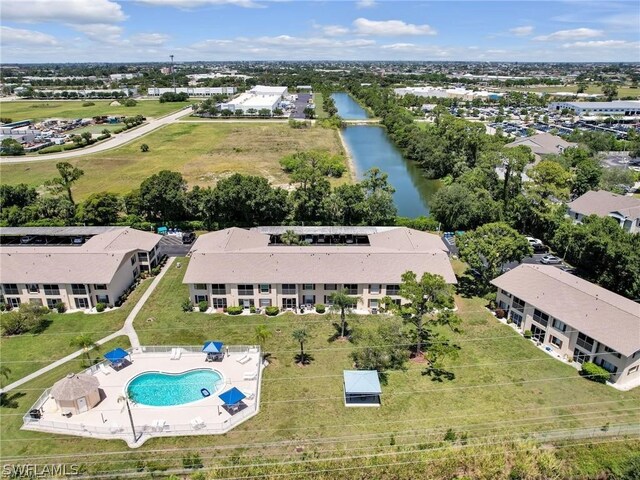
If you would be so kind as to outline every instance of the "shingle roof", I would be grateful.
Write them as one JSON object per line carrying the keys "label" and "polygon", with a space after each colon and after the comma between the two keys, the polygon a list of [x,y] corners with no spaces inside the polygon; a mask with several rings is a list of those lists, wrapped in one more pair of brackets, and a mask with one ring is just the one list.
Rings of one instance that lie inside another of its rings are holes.
{"label": "shingle roof", "polygon": [[492,284],[516,296],[540,310],[578,330],[628,357],[640,349],[640,304],[552,266],[522,264],[515,268],[492,280]]}
{"label": "shingle roof", "polygon": [[51,395],[55,400],[62,401],[73,401],[86,396],[99,388],[99,380],[95,377],[91,375],[81,373],[77,374],[71,373],[64,378],[55,383],[51,390]]}
{"label": "shingle roof", "polygon": [[506,147],[514,147],[522,145],[530,147],[533,152],[539,155],[544,155],[557,154],[561,153],[561,149],[564,149],[577,146],[575,145],[577,144],[568,142],[558,136],[548,133],[538,133],[538,134],[528,137],[518,139],[506,145]]}
{"label": "shingle roof", "polygon": [[345,393],[350,394],[381,394],[382,392],[377,371],[373,370],[344,370],[343,374]]}
{"label": "shingle roof", "polygon": [[632,218],[636,218],[640,217],[640,199],[630,196],[626,196],[620,195],[603,190],[593,190],[587,192],[567,205],[573,211],[583,215],[589,215],[594,214],[600,216],[607,216],[611,213],[618,212],[627,217]]}
{"label": "shingle roof", "polygon": [[191,250],[191,258],[183,283],[365,283],[399,283],[401,275],[409,269],[420,275],[427,272],[442,275],[448,283],[457,283],[446,252],[446,247],[439,236],[402,227],[369,234],[370,245],[355,245],[341,246],[313,245],[297,246],[269,245],[269,235],[256,230],[247,230],[232,228],[202,235],[197,240]]}

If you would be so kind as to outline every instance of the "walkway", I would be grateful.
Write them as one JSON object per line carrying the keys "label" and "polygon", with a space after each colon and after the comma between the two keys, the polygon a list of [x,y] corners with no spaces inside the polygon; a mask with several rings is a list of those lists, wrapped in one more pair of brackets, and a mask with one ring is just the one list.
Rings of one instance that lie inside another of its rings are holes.
{"label": "walkway", "polygon": [[5,164],[25,163],[39,161],[59,160],[83,156],[108,150],[118,147],[137,139],[161,127],[174,122],[183,117],[193,113],[192,107],[188,107],[177,112],[158,118],[151,120],[147,123],[141,126],[114,136],[104,141],[93,146],[66,152],[55,153],[44,155],[17,157],[7,157],[0,158],[0,163]]}
{"label": "walkway", "polygon": [[[162,278],[174,262],[175,257],[170,257],[160,273],[155,277],[150,285],[127,317],[123,327],[119,330],[95,342],[98,346],[104,344],[120,336],[124,335],[128,336],[132,348],[139,348],[140,344],[137,333],[132,325],[135,318],[157,286]],[[8,385],[1,390],[0,393],[6,393],[38,377],[43,374],[52,370],[84,354],[84,350],[79,350],[52,363],[47,366],[20,379]]]}

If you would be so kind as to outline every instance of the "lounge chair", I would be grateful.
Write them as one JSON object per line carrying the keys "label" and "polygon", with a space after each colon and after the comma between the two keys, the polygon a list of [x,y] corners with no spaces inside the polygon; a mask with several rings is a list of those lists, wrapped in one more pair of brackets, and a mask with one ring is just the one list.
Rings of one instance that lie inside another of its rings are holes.
{"label": "lounge chair", "polygon": [[243,380],[255,380],[257,376],[257,372],[255,371],[251,371],[249,372],[245,372],[243,376]]}
{"label": "lounge chair", "polygon": [[244,355],[244,356],[236,360],[239,363],[243,365],[250,361],[251,359],[252,358],[248,355]]}
{"label": "lounge chair", "polygon": [[99,370],[105,375],[109,375],[110,373],[110,369],[103,363],[102,362],[99,366]]}
{"label": "lounge chair", "polygon": [[204,427],[206,425],[201,417],[195,417],[190,422],[193,429],[196,430]]}
{"label": "lounge chair", "polygon": [[253,390],[247,389],[238,389],[244,394],[246,398],[250,400],[254,398],[255,396]]}
{"label": "lounge chair", "polygon": [[157,419],[152,422],[152,426],[155,431],[163,431],[166,424],[166,421],[162,419]]}
{"label": "lounge chair", "polygon": [[173,360],[179,360],[181,356],[182,349],[180,348],[172,348],[170,359]]}
{"label": "lounge chair", "polygon": [[118,423],[112,422],[111,424],[110,422],[109,429],[110,433],[117,433],[121,431],[122,429],[119,425]]}

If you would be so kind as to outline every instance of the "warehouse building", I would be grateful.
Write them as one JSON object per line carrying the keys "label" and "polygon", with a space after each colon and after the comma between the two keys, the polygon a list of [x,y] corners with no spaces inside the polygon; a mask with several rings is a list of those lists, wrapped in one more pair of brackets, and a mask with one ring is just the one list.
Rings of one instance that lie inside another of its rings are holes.
{"label": "warehouse building", "polygon": [[232,86],[224,87],[186,87],[166,88],[161,88],[153,87],[148,89],[147,95],[149,96],[158,97],[165,93],[186,93],[191,97],[207,97],[215,95],[232,95],[236,93],[236,87]]}
{"label": "warehouse building", "polygon": [[554,102],[549,105],[548,109],[552,112],[560,112],[566,109],[570,111],[575,115],[583,117],[584,116],[636,116],[640,115],[640,101],[613,101],[609,102]]}
{"label": "warehouse building", "polygon": [[281,105],[281,103],[289,97],[287,86],[267,86],[257,85],[248,91],[229,101],[219,105],[221,110],[229,110],[233,112],[241,110],[246,114],[250,110],[257,114],[261,110],[268,110],[272,112]]}

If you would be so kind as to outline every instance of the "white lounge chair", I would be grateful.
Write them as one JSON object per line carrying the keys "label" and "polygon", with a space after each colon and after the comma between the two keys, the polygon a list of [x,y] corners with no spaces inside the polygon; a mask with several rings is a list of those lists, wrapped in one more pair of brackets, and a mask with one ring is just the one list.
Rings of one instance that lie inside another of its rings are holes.
{"label": "white lounge chair", "polygon": [[162,419],[156,419],[158,420],[154,420],[152,424],[154,430],[159,431],[163,431],[166,424],[166,421]]}
{"label": "white lounge chair", "polygon": [[243,365],[250,361],[251,359],[251,357],[247,355],[244,355],[244,356],[238,359],[237,358],[237,362]]}
{"label": "white lounge chair", "polygon": [[245,372],[243,376],[243,380],[255,380],[257,376],[257,372],[253,371],[249,372]]}
{"label": "white lounge chair", "polygon": [[246,398],[250,400],[254,398],[255,396],[253,390],[247,389],[239,389],[245,396]]}
{"label": "white lounge chair", "polygon": [[191,425],[194,430],[202,428],[206,425],[201,417],[196,417],[191,420]]}
{"label": "white lounge chair", "polygon": [[181,356],[182,349],[180,348],[173,348],[171,352],[171,355],[170,359],[173,360],[179,360]]}
{"label": "white lounge chair", "polygon": [[105,375],[109,375],[111,371],[110,370],[104,363],[101,363],[99,366],[100,371]]}

